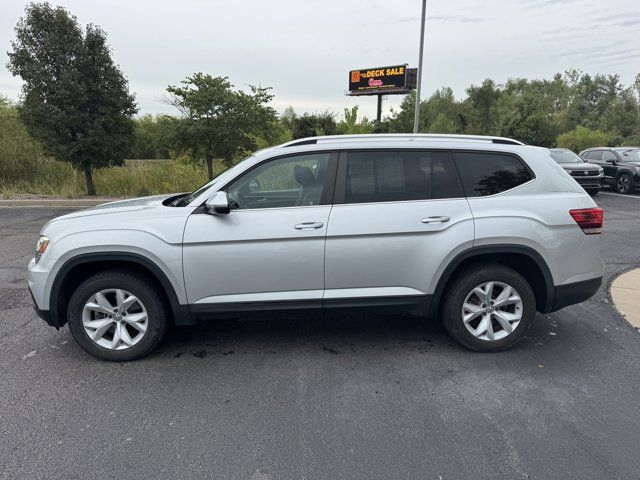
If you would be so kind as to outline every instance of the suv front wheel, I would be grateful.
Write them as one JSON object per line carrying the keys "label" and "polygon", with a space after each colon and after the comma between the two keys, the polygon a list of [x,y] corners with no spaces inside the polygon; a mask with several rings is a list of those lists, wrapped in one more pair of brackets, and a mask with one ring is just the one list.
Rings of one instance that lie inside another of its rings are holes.
{"label": "suv front wheel", "polygon": [[105,271],[92,276],[79,285],[71,297],[68,309],[68,322],[72,335],[81,347],[98,358],[109,361],[128,361],[143,357],[152,351],[163,337],[167,329],[168,321],[163,300],[146,277],[127,271]]}
{"label": "suv front wheel", "polygon": [[616,190],[622,194],[626,194],[630,193],[632,185],[633,179],[630,173],[621,173],[616,180]]}
{"label": "suv front wheel", "polygon": [[535,296],[529,283],[516,271],[501,265],[479,265],[460,273],[448,287],[444,301],[442,312],[444,325],[450,334],[465,347],[480,352],[493,352],[508,349],[521,340],[529,330],[535,315],[536,305]]}

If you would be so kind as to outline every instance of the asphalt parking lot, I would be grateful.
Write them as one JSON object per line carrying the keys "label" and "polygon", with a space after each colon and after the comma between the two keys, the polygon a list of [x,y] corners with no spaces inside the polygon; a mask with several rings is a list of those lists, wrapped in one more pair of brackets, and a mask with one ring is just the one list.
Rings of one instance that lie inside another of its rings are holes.
{"label": "asphalt parking lot", "polygon": [[76,347],[67,328],[55,331],[34,315],[25,285],[26,268],[38,230],[48,219],[66,212],[55,208],[0,208],[0,478],[94,478],[348,479],[573,478],[640,478],[640,334],[630,327],[611,304],[607,286],[618,273],[640,265],[640,197],[605,193],[595,199],[605,210],[604,256],[606,263],[606,282],[594,299],[550,315],[539,315],[530,336],[513,350],[497,354],[473,354],[454,343],[439,324],[399,318],[343,318],[320,321],[295,320],[262,322],[223,322],[174,331],[154,355],[138,362],[116,364],[100,362]]}

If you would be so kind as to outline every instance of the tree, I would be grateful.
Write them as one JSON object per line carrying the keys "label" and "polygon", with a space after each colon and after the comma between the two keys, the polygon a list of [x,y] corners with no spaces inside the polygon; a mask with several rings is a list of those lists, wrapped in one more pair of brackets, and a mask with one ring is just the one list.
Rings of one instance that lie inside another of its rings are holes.
{"label": "tree", "polygon": [[284,119],[288,128],[290,129],[293,139],[326,135],[334,135],[339,134],[334,112],[327,111],[312,114],[306,113],[299,117],[293,110],[287,109],[284,114]]}
{"label": "tree", "polygon": [[227,77],[213,77],[207,74],[196,73],[181,82],[181,86],[168,86],[167,91],[171,94],[170,103],[178,109],[182,117],[176,126],[177,145],[180,149],[190,151],[195,159],[201,158],[203,154],[207,164],[209,180],[213,178],[214,166],[214,158],[222,158],[225,163],[230,165],[237,154],[243,151],[256,149],[256,137],[261,136],[268,139],[280,134],[277,124],[276,112],[269,104],[273,97],[268,88],[250,86],[250,93],[234,90]]}
{"label": "tree", "polygon": [[433,133],[450,133],[452,134],[464,132],[468,122],[467,116],[465,110],[465,105],[455,99],[452,88],[445,87],[435,91],[422,105],[421,110],[421,124],[424,125],[421,130]]}
{"label": "tree", "polygon": [[175,140],[176,123],[177,119],[168,115],[163,115],[153,116],[148,114],[134,120],[134,124],[135,138],[131,158],[138,159],[166,159],[171,157],[170,151]]}
{"label": "tree", "polygon": [[133,140],[132,116],[136,111],[135,99],[128,91],[127,81],[111,58],[105,34],[99,27],[89,24],[83,31],[74,16],[62,7],[53,8],[47,3],[32,3],[27,6],[24,17],[19,20],[15,28],[16,39],[12,43],[7,66],[12,74],[21,77],[24,81],[19,110],[20,116],[31,135],[41,142],[46,152],[58,160],[71,162],[75,168],[84,172],[88,195],[96,195],[91,169],[121,164],[130,151]]}
{"label": "tree", "polygon": [[558,147],[567,148],[577,153],[585,149],[593,147],[603,146],[607,144],[607,135],[601,131],[591,130],[582,126],[578,126],[573,130],[559,135],[556,142]]}
{"label": "tree", "polygon": [[515,79],[507,82],[500,96],[497,108],[497,120],[498,128],[496,134],[517,139],[528,144],[549,147],[553,146],[559,131],[559,127],[556,122],[554,114],[554,102],[553,97],[549,92],[549,83],[545,81],[539,81],[535,80],[530,82],[524,79]]}
{"label": "tree", "polygon": [[471,116],[469,133],[484,135],[492,135],[496,130],[496,108],[502,92],[492,79],[485,79],[480,86],[471,85],[466,91],[468,96],[466,103],[470,106]]}
{"label": "tree", "polygon": [[[388,131],[391,133],[406,133],[413,132],[413,128],[415,107],[415,91],[412,91],[409,95],[404,95],[398,111],[391,109],[391,114],[386,123],[388,123]],[[425,123],[425,102],[421,100],[420,107],[419,131],[422,131],[422,127]]]}
{"label": "tree", "polygon": [[433,122],[432,121],[428,128],[429,133],[449,134],[453,134],[458,133],[457,125],[449,118],[445,114],[439,113]]}
{"label": "tree", "polygon": [[357,105],[353,107],[344,109],[344,118],[337,125],[337,129],[340,134],[362,134],[373,133],[375,124],[366,117],[364,117],[360,120],[358,120],[358,112],[359,108]]}

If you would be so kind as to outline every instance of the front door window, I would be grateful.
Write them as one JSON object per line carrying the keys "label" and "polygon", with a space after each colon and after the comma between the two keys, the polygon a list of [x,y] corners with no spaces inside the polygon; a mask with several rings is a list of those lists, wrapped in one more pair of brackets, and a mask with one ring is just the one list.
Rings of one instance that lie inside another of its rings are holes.
{"label": "front door window", "polygon": [[227,190],[231,208],[239,209],[277,208],[319,205],[324,187],[325,176],[329,162],[330,153],[317,153],[284,157],[266,162],[251,170],[230,185]]}

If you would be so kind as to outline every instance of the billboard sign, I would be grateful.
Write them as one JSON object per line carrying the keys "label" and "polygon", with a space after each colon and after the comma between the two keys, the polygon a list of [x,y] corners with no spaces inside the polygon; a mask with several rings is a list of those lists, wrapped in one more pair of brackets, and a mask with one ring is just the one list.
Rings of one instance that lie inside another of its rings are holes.
{"label": "billboard sign", "polygon": [[407,93],[412,89],[407,80],[407,64],[400,65],[381,67],[353,70],[349,72],[349,95],[371,95],[378,94]]}

